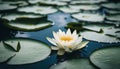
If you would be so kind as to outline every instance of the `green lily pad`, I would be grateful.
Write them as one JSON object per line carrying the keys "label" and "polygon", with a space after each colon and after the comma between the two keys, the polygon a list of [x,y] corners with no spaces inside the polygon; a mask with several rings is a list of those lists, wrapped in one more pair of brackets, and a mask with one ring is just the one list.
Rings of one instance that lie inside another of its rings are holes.
{"label": "green lily pad", "polygon": [[109,16],[106,16],[107,21],[108,20],[115,21],[119,21],[120,23],[120,15],[113,15]]}
{"label": "green lily pad", "polygon": [[92,63],[101,69],[120,69],[120,55],[119,57],[120,53],[119,54],[120,50],[120,47],[107,47],[109,48],[105,48],[97,50],[90,55],[90,59]]}
{"label": "green lily pad", "polygon": [[15,6],[8,4],[4,3],[0,3],[0,11],[12,10],[17,8],[17,6]]}
{"label": "green lily pad", "polygon": [[[116,42],[120,42],[120,38],[119,40],[120,35],[116,35],[118,34],[116,32],[120,30],[120,28],[114,28],[113,25],[97,24],[93,24],[84,26],[83,27],[89,30],[87,31],[80,32],[81,35],[85,38],[89,40],[91,40],[101,42],[112,43]],[[88,36],[88,34],[89,34],[89,35]],[[93,38],[93,36],[94,36],[94,37]]]}
{"label": "green lily pad", "polygon": [[85,24],[81,23],[68,23],[66,27],[68,28],[75,29],[79,31],[80,31],[80,35],[81,35],[86,39],[100,42],[111,43],[120,42],[120,36],[118,31],[120,31],[120,28],[114,28],[114,25],[107,24],[101,23],[83,23]]}
{"label": "green lily pad", "polygon": [[81,10],[73,8],[67,7],[59,7],[59,10],[66,13],[76,13],[80,11]]}
{"label": "green lily pad", "polygon": [[4,45],[2,41],[0,43],[0,62],[5,62],[6,61],[11,57],[15,55],[15,52],[11,50],[7,49],[6,50],[6,46],[5,48]]}
{"label": "green lily pad", "polygon": [[7,64],[13,65],[26,64],[32,63],[36,62],[41,61],[48,57],[51,51],[52,50],[48,47],[49,46],[39,41],[34,40],[30,39],[20,38],[16,38],[14,39],[6,40],[5,42],[8,44],[12,45],[16,47],[16,46],[12,44],[18,42],[20,43],[20,50],[18,52],[14,51],[12,51],[8,48],[5,48],[4,44],[2,43],[0,43],[1,44],[0,47],[1,47],[0,50],[0,60],[3,60],[1,61],[0,62],[3,62],[7,60],[9,59],[7,58],[13,57],[7,61]]}
{"label": "green lily pad", "polygon": [[107,13],[109,15],[116,15],[120,14],[120,11],[116,10],[104,9],[105,13]]}
{"label": "green lily pad", "polygon": [[100,9],[100,6],[96,5],[69,5],[70,8],[82,10],[96,10]]}
{"label": "green lily pad", "polygon": [[48,1],[50,0],[46,1],[40,0],[42,1],[38,0],[29,0],[30,3],[33,4],[37,3],[41,5],[50,6],[62,6],[67,5],[67,3],[58,1]]}
{"label": "green lily pad", "polygon": [[106,2],[108,0],[73,0],[75,1],[71,1],[70,4],[97,4],[102,2]]}
{"label": "green lily pad", "polygon": [[25,1],[2,1],[2,3],[3,3],[16,6],[25,6],[29,4]]}
{"label": "green lily pad", "polygon": [[32,31],[39,30],[49,27],[53,25],[53,22],[46,20],[46,18],[42,17],[44,18],[18,18],[15,20],[5,23],[5,25],[9,27],[10,28],[17,30],[28,31]]}
{"label": "green lily pad", "polygon": [[93,66],[92,67],[92,63],[91,65],[88,59],[84,59],[82,58],[80,59],[74,59],[65,61],[51,67],[50,69],[98,69],[96,68]]}
{"label": "green lily pad", "polygon": [[108,9],[119,10],[120,10],[120,6],[119,8],[120,4],[120,3],[104,3],[106,4],[102,4],[102,6]]}
{"label": "green lily pad", "polygon": [[104,21],[105,16],[99,15],[101,14],[96,14],[84,13],[76,13],[78,14],[74,14],[71,16],[79,20],[92,22],[100,22]]}
{"label": "green lily pad", "polygon": [[[18,11],[21,12],[31,13],[40,14],[44,14],[44,15],[57,12],[57,9],[54,8],[50,6],[28,6],[19,8],[18,7]],[[32,10],[31,11],[31,9],[32,9]]]}
{"label": "green lily pad", "polygon": [[8,14],[1,17],[10,21],[12,20],[16,20],[18,18],[39,18],[44,17],[42,15],[38,15],[30,14],[17,13],[12,14]]}

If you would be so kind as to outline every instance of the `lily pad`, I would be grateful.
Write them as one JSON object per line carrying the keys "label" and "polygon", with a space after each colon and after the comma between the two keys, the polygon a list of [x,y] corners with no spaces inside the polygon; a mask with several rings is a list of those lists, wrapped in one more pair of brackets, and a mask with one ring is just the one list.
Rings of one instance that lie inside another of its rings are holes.
{"label": "lily pad", "polygon": [[92,63],[91,65],[88,59],[82,59],[84,58],[80,59],[74,59],[65,61],[51,67],[50,69],[98,69],[96,68],[93,66],[92,67]]}
{"label": "lily pad", "polygon": [[[90,25],[82,26],[87,29],[89,30],[87,31],[80,32],[81,35],[85,38],[89,40],[91,40],[101,42],[112,43],[116,42],[120,42],[119,36],[120,36],[119,34],[118,36],[116,32],[120,30],[120,28],[114,28],[113,26],[109,26],[104,24],[99,25],[101,24],[98,24],[94,25]],[[88,34],[89,34],[89,35],[88,36]],[[93,36],[94,36],[94,37],[93,38]]]}
{"label": "lily pad", "polygon": [[[14,39],[6,40],[5,42],[8,44],[15,46],[15,45],[12,44],[18,42],[20,43],[20,47],[21,47],[19,51],[18,52],[14,51],[12,51],[8,48],[6,49],[4,44],[2,43],[0,43],[1,44],[0,47],[1,47],[0,50],[1,51],[0,54],[1,52],[0,56],[0,60],[4,60],[0,62],[4,62],[5,61],[9,59],[7,58],[10,58],[9,61],[5,62],[8,64],[12,65],[27,64],[36,62],[41,61],[48,57],[49,53],[50,55],[51,50],[47,45],[39,41],[34,40],[30,39],[20,38],[16,38]],[[14,56],[11,58],[9,57]]]}
{"label": "lily pad", "polygon": [[39,18],[44,17],[42,15],[38,15],[30,14],[17,13],[12,14],[8,14],[1,17],[10,21],[12,20],[16,20],[18,18]]}
{"label": "lily pad", "polygon": [[9,4],[4,3],[0,3],[0,11],[12,10],[17,8],[17,6],[13,6]]}
{"label": "lily pad", "polygon": [[120,3],[104,3],[106,4],[102,4],[102,6],[108,9],[119,10],[120,10],[120,6],[119,8],[120,4]]}
{"label": "lily pad", "polygon": [[25,1],[2,1],[2,3],[7,4],[14,6],[25,6],[29,4]]}
{"label": "lily pad", "polygon": [[10,58],[15,55],[15,52],[6,48],[1,40],[0,45],[0,62],[4,62],[8,60]]}
{"label": "lily pad", "polygon": [[42,1],[38,0],[29,0],[30,3],[33,4],[37,3],[41,5],[50,6],[62,6],[67,5],[67,3],[58,1],[48,1],[50,0],[46,1],[40,0]]}
{"label": "lily pad", "polygon": [[96,22],[100,22],[104,21],[105,16],[99,14],[95,14],[85,13],[76,13],[78,14],[74,14],[71,16],[79,20],[83,21]]}
{"label": "lily pad", "polygon": [[116,10],[104,9],[105,13],[109,15],[116,15],[120,14],[120,11]]}
{"label": "lily pad", "polygon": [[59,10],[66,13],[76,13],[80,11],[81,10],[73,8],[67,7],[59,7]]}
{"label": "lily pad", "polygon": [[80,31],[80,35],[81,35],[86,39],[95,41],[102,42],[111,43],[120,42],[120,35],[119,34],[120,28],[114,28],[114,25],[101,23],[76,23],[72,22],[74,23],[68,23],[66,27],[66,28],[70,28],[74,30],[75,29],[79,31]]}
{"label": "lily pad", "polygon": [[15,20],[5,23],[7,27],[8,26],[10,28],[17,30],[28,31],[32,31],[39,30],[49,27],[53,25],[53,22],[46,20],[46,18],[42,17],[44,18],[18,18]]}
{"label": "lily pad", "polygon": [[100,6],[98,5],[69,5],[70,8],[82,10],[96,10],[100,9]]}
{"label": "lily pad", "polygon": [[107,21],[108,20],[115,21],[119,21],[120,23],[120,15],[109,15],[111,16],[106,16]]}
{"label": "lily pad", "polygon": [[[31,13],[40,14],[44,14],[44,15],[57,12],[57,9],[54,8],[50,6],[28,6],[19,8],[18,7],[18,11],[22,12]],[[32,10],[31,11],[31,9],[32,9]]]}
{"label": "lily pad", "polygon": [[76,0],[72,1],[71,0],[70,4],[97,4],[102,2],[106,2],[108,0],[78,0],[74,1]]}
{"label": "lily pad", "polygon": [[92,63],[101,69],[120,69],[120,55],[119,57],[120,53],[119,54],[120,50],[120,47],[107,47],[109,48],[105,48],[97,50],[90,55],[90,59]]}

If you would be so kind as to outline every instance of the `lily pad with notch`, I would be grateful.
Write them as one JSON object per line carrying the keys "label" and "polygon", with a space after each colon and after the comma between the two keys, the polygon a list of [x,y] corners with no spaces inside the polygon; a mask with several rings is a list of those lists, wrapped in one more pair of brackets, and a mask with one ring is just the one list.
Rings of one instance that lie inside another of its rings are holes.
{"label": "lily pad with notch", "polygon": [[115,46],[111,46],[113,47],[108,47],[100,49],[97,50],[93,52],[90,56],[90,61],[95,65],[101,69],[120,69],[120,55],[119,57],[120,53],[119,54],[120,50],[120,47],[118,46],[119,47]]}
{"label": "lily pad with notch", "polygon": [[[0,48],[1,46],[0,51],[1,51],[0,54],[0,60],[3,60],[1,61],[0,62],[4,62],[7,61],[6,63],[10,65],[15,65],[28,64],[33,63],[44,60],[44,59],[48,57],[51,52],[51,50],[49,46],[44,43],[43,42],[31,39],[23,38],[13,38],[15,39],[10,39],[3,41],[12,47],[15,47],[13,46],[18,47],[16,48],[20,51],[14,51],[9,48],[10,47],[6,48],[4,48],[8,46],[5,46],[1,41],[0,45],[1,43]],[[17,46],[13,45],[15,42],[15,44],[18,43]],[[10,59],[9,60],[9,61],[6,60]]]}
{"label": "lily pad with notch", "polygon": [[[82,26],[88,30],[81,32],[80,31],[80,35],[81,35],[85,38],[89,40],[97,41],[100,42],[111,43],[115,43],[120,42],[120,38],[119,37],[120,35],[116,35],[118,34],[116,32],[120,30],[120,28],[114,28],[114,26],[113,25],[99,24],[93,24],[84,26]],[[88,34],[89,34],[89,35],[88,36]],[[93,36],[94,36],[94,37],[93,38]]]}
{"label": "lily pad with notch", "polygon": [[72,22],[74,23],[68,23],[66,27],[69,28],[73,29],[74,30],[75,29],[79,31],[80,32],[80,36],[81,35],[86,39],[100,42],[111,43],[115,43],[120,42],[120,36],[118,31],[120,31],[120,28],[115,28],[114,25],[110,24],[98,23],[76,23]]}
{"label": "lily pad with notch", "polygon": [[89,61],[88,59],[82,58],[80,59],[74,59],[65,61],[57,64],[51,67],[50,69],[98,69],[92,65]]}
{"label": "lily pad with notch", "polygon": [[49,27],[53,25],[53,22],[46,20],[46,17],[41,17],[43,18],[18,18],[15,20],[9,21],[5,23],[6,26],[13,29],[17,30],[26,31],[33,31],[37,30],[35,31],[39,30]]}

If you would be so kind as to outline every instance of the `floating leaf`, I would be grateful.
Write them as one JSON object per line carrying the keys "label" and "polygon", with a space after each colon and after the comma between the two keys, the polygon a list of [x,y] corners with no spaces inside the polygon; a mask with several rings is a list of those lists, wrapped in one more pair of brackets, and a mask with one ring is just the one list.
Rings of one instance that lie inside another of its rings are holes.
{"label": "floating leaf", "polygon": [[120,11],[116,10],[104,9],[105,13],[109,15],[116,15],[120,14]]}
{"label": "floating leaf", "polygon": [[120,6],[119,8],[120,4],[120,3],[106,3],[102,4],[102,6],[108,9],[119,10],[120,10]]}
{"label": "floating leaf", "polygon": [[101,69],[120,69],[120,55],[119,57],[120,53],[119,54],[120,50],[120,47],[107,47],[109,48],[105,48],[97,50],[90,55],[90,59],[92,63]]}
{"label": "floating leaf", "polygon": [[105,16],[99,15],[101,14],[96,14],[84,13],[76,13],[78,14],[74,14],[71,16],[77,19],[83,21],[96,22],[100,22],[104,21]]}
{"label": "floating leaf", "polygon": [[102,2],[106,2],[108,0],[73,0],[75,1],[71,1],[70,4],[97,4]]}
{"label": "floating leaf", "polygon": [[[11,57],[15,55],[15,51],[12,50],[5,47],[3,42],[1,40],[0,45],[0,62],[5,62],[6,61]],[[12,49],[13,49],[13,48],[12,47]]]}
{"label": "floating leaf", "polygon": [[120,28],[114,28],[114,25],[107,24],[101,23],[83,23],[85,24],[81,23],[68,23],[66,27],[69,28],[73,29],[74,30],[75,29],[79,31],[80,31],[80,35],[81,35],[85,38],[89,40],[91,40],[101,42],[113,43],[114,42],[120,42],[120,37],[119,32],[116,31],[120,31]]}
{"label": "floating leaf", "polygon": [[82,59],[84,58],[80,59],[74,59],[65,61],[51,67],[50,69],[98,69],[96,68],[93,66],[92,67],[92,63],[91,65],[88,59]]}
{"label": "floating leaf", "polygon": [[14,20],[18,18],[40,18],[45,16],[39,15],[29,14],[19,13],[16,13],[12,14],[8,14],[1,17],[10,21],[13,20]]}
{"label": "floating leaf", "polygon": [[120,23],[120,15],[109,15],[111,16],[106,16],[107,21],[108,20],[115,21],[119,21]]}
{"label": "floating leaf", "polygon": [[[54,8],[50,6],[28,6],[24,7],[18,8],[18,11],[23,12],[31,13],[42,14],[48,14],[57,12],[57,9]],[[31,9],[32,9],[32,10],[31,11]]]}
{"label": "floating leaf", "polygon": [[80,11],[79,9],[69,8],[71,7],[60,7],[59,10],[64,12],[67,13],[76,13]]}
{"label": "floating leaf", "polygon": [[[17,46],[13,46],[17,44],[15,42],[14,45],[9,44],[4,41],[2,41],[4,46],[5,47],[7,47],[5,48],[16,52],[16,48],[15,47]],[[12,42],[12,44],[13,44],[13,43]]]}
{"label": "floating leaf", "polygon": [[37,3],[41,5],[50,6],[62,6],[67,5],[67,3],[58,1],[48,1],[50,0],[46,1],[40,0],[42,1],[38,0],[36,0],[32,1],[34,0],[29,0],[30,3],[33,4]]}
{"label": "floating leaf", "polygon": [[25,6],[29,4],[25,1],[24,0],[22,1],[18,0],[20,1],[2,1],[2,3],[7,4],[14,6]]}
{"label": "floating leaf", "polygon": [[12,10],[17,8],[17,6],[13,6],[5,3],[0,3],[0,11]]}
{"label": "floating leaf", "polygon": [[96,10],[100,9],[100,6],[96,5],[69,5],[70,8],[82,10]]}
{"label": "floating leaf", "polygon": [[[50,54],[51,50],[47,45],[39,41],[34,40],[30,39],[20,38],[15,38],[17,39],[12,39],[4,41],[10,44],[12,43],[10,42],[14,43],[18,42],[17,48],[18,52],[10,51],[12,50],[5,49],[4,45],[1,43],[0,44],[1,44],[0,47],[1,47],[0,50],[0,60],[3,60],[0,62],[4,62],[5,61],[12,56],[13,56],[8,62],[7,63],[7,64],[14,65],[25,64],[32,63],[40,61],[44,59]],[[16,55],[14,56],[12,55]]]}
{"label": "floating leaf", "polygon": [[17,19],[10,22],[5,23],[6,25],[7,26],[13,29],[18,30],[27,31],[31,31],[43,29],[47,27],[49,27],[53,25],[54,24],[50,21],[46,20],[46,16],[45,18],[43,17],[41,18],[17,18]]}
{"label": "floating leaf", "polygon": [[[97,24],[93,24],[84,26],[83,27],[89,30],[87,31],[80,32],[81,35],[85,38],[89,40],[91,40],[101,42],[113,43],[114,42],[120,42],[119,37],[119,35],[117,35],[116,31],[119,31],[120,29],[120,28],[114,28],[113,25]],[[101,32],[101,33],[100,34],[100,32]],[[88,36],[88,34],[89,34],[89,35]],[[110,35],[112,36],[109,36]],[[93,36],[94,36],[94,37],[93,38]]]}

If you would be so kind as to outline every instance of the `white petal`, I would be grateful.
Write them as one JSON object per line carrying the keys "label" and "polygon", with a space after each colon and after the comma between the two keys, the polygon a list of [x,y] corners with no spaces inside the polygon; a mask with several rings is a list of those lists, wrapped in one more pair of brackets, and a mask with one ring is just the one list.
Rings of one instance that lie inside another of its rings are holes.
{"label": "white petal", "polygon": [[47,40],[51,43],[56,46],[57,45],[54,39],[52,39],[48,37],[47,36]]}
{"label": "white petal", "polygon": [[66,48],[64,48],[66,52],[72,52],[72,49],[71,49],[66,46],[64,47]]}
{"label": "white petal", "polygon": [[71,37],[71,32],[69,28],[66,33],[66,35],[70,35]]}
{"label": "white petal", "polygon": [[59,49],[57,53],[59,55],[64,55],[65,51],[66,50],[60,49]]}
{"label": "white petal", "polygon": [[72,35],[75,36],[77,35],[77,33],[75,29]]}
{"label": "white petal", "polygon": [[59,41],[59,37],[58,33],[53,32],[53,37],[54,35],[55,40]]}
{"label": "white petal", "polygon": [[89,42],[90,41],[84,41],[80,43],[76,49],[77,49],[77,50],[82,48],[86,46]]}
{"label": "white petal", "polygon": [[55,46],[51,46],[51,49],[54,50],[58,50],[59,48]]}
{"label": "white petal", "polygon": [[82,37],[83,36],[79,37],[78,38],[76,41],[76,45],[78,45],[81,41],[82,43]]}

